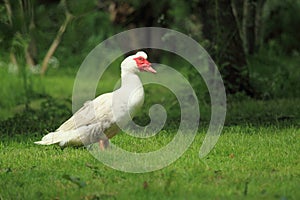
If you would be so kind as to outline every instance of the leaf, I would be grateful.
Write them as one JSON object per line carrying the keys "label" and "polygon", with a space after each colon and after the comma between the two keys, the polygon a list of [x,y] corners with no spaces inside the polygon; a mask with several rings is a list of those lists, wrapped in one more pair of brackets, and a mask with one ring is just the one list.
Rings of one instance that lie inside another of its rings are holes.
{"label": "leaf", "polygon": [[63,174],[63,178],[72,182],[79,186],[81,188],[82,188],[86,186],[86,183],[83,181],[78,177],[77,177],[70,175],[65,174],[64,176]]}

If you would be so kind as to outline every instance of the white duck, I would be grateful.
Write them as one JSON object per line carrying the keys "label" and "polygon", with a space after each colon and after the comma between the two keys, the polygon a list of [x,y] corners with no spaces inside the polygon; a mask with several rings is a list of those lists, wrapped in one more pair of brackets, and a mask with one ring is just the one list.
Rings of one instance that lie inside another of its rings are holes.
{"label": "white duck", "polygon": [[157,72],[151,67],[151,63],[147,59],[147,54],[141,51],[128,57],[121,63],[121,87],[113,92],[109,93],[103,94],[91,101],[86,102],[83,107],[76,112],[72,117],[65,122],[54,132],[52,132],[43,137],[41,141],[34,142],[36,144],[45,145],[58,144],[63,147],[68,146],[79,146],[94,143],[99,141],[100,148],[103,149],[108,145],[108,140],[119,132],[118,124],[128,121],[128,116],[133,116],[138,108],[143,104],[144,98],[144,92],[142,84],[137,74],[138,72],[145,71],[153,73]]}

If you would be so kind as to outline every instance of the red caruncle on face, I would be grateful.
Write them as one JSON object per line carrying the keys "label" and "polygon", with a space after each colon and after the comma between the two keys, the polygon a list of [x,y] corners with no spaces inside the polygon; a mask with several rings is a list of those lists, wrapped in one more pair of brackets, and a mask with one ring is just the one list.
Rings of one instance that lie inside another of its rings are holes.
{"label": "red caruncle on face", "polygon": [[135,60],[140,71],[146,71],[154,73],[156,73],[156,71],[151,67],[151,63],[148,60],[141,56],[138,57],[133,59]]}

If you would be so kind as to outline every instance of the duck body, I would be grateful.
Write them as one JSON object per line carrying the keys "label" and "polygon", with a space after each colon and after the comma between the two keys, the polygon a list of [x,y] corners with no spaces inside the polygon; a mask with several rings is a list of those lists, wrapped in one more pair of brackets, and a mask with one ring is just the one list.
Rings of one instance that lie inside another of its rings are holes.
{"label": "duck body", "polygon": [[91,101],[86,102],[74,115],[65,122],[55,131],[44,136],[41,141],[34,142],[37,144],[42,145],[58,144],[62,147],[71,146],[81,146],[99,142],[101,148],[103,148],[109,139],[113,137],[120,131],[119,126],[121,124],[126,124],[136,113],[143,104],[144,100],[144,93],[143,86],[139,77],[138,72],[145,71],[156,73],[156,72],[151,66],[147,59],[147,54],[143,52],[139,52],[136,54],[128,57],[121,63],[121,87],[113,92],[103,94]]}

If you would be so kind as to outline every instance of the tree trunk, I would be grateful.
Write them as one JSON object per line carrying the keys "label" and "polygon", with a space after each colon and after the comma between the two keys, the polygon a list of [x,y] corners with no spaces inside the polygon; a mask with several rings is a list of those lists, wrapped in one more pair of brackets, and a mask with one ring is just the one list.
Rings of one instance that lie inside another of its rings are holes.
{"label": "tree trunk", "polygon": [[61,40],[62,36],[64,33],[68,25],[71,21],[73,19],[73,15],[69,13],[68,9],[67,9],[65,0],[62,0],[63,5],[64,3],[65,13],[65,20],[61,26],[60,27],[55,38],[52,43],[45,56],[42,63],[41,71],[41,75],[44,75],[46,72],[48,68],[48,64],[50,59],[56,50]]}
{"label": "tree trunk", "polygon": [[244,8],[244,2],[239,0],[231,0],[231,6],[232,12],[235,18],[236,25],[239,33],[239,35],[243,43],[243,47],[245,54],[247,51],[247,46],[246,42],[245,37],[244,22],[244,18],[243,16],[245,15]]}
{"label": "tree trunk", "polygon": [[262,15],[263,9],[265,2],[265,0],[246,0],[242,1],[238,0],[231,0],[231,6],[239,32],[240,37],[243,42],[243,48],[246,55],[251,55],[255,53],[259,49],[260,45],[262,42]]}
{"label": "tree trunk", "polygon": [[266,0],[259,0],[256,4],[256,8],[255,25],[255,50],[258,51],[263,42],[263,29],[262,18],[263,10]]}
{"label": "tree trunk", "polygon": [[228,93],[232,93],[243,92],[251,96],[253,95],[253,90],[250,84],[249,76],[249,72],[246,64],[246,56],[243,47],[243,43],[240,34],[233,11],[231,7],[231,0],[218,0],[212,1],[210,0],[202,1],[198,4],[200,9],[201,16],[203,25],[204,36],[211,42],[211,48],[208,50],[218,65],[224,80],[226,89]]}
{"label": "tree trunk", "polygon": [[244,24],[243,23],[244,30],[244,34],[245,38],[244,38],[246,46],[246,52],[244,53],[251,55],[255,52],[255,40],[256,42],[255,35],[255,26],[256,8],[256,0],[245,0],[244,3],[244,14],[243,18]]}

